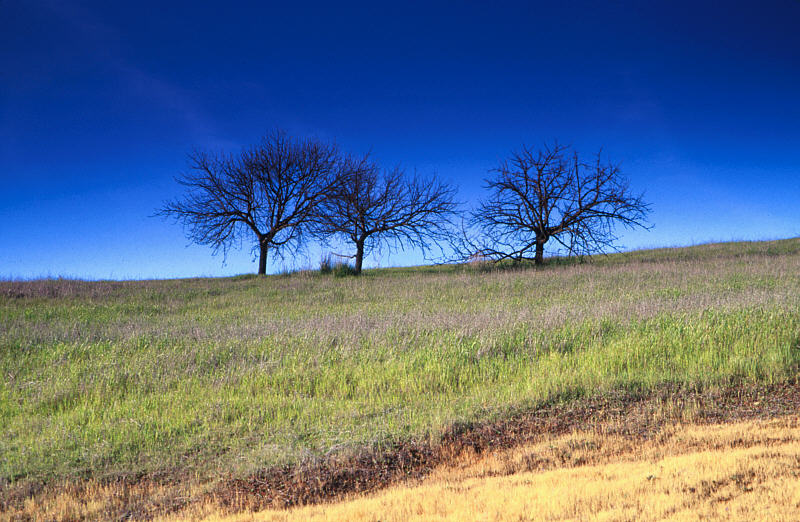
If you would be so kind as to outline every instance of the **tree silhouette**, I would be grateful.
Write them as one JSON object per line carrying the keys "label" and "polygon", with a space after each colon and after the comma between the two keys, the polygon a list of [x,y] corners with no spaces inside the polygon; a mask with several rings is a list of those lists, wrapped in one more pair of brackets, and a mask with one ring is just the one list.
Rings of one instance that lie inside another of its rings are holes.
{"label": "tree silhouette", "polygon": [[489,195],[472,214],[469,224],[480,232],[478,238],[470,238],[464,232],[456,246],[456,250],[465,256],[478,255],[494,260],[511,259],[517,260],[530,259],[531,252],[536,265],[544,262],[544,246],[551,240],[556,241],[567,255],[587,255],[613,249],[618,238],[615,232],[615,226],[650,228],[645,220],[650,209],[641,194],[632,194],[628,182],[622,175],[618,164],[603,162],[600,152],[589,163],[580,159],[578,153],[569,147],[554,143],[535,151],[524,146],[492,170],[494,176],[485,180]]}
{"label": "tree silhouette", "polygon": [[258,274],[266,274],[267,257],[269,252],[281,258],[288,252],[295,252],[304,245],[304,240],[312,211],[328,194],[335,181],[340,161],[336,146],[313,140],[291,138],[285,131],[276,130],[268,134],[256,145],[231,155],[197,151],[189,155],[189,170],[177,180],[187,189],[182,199],[166,202],[156,215],[172,217],[184,225],[188,238],[194,243],[211,246],[216,254],[221,250],[224,255],[231,246],[240,244],[246,238],[252,239],[259,258]]}
{"label": "tree silhouette", "polygon": [[341,238],[352,244],[355,252],[349,256],[355,260],[355,274],[361,273],[364,256],[379,248],[400,249],[410,246],[420,248],[424,253],[446,236],[448,220],[454,213],[456,205],[454,201],[455,188],[432,177],[408,176],[401,168],[383,170],[367,156],[360,158],[349,157],[343,162],[338,181],[328,197],[321,201],[315,213],[313,230],[316,236],[325,241]]}

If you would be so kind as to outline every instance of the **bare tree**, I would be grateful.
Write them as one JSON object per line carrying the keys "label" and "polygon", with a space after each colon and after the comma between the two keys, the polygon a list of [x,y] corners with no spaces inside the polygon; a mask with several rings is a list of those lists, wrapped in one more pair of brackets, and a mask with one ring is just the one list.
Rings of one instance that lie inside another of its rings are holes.
{"label": "bare tree", "polygon": [[431,177],[407,176],[401,168],[383,170],[367,156],[360,158],[347,157],[341,164],[339,180],[329,198],[322,201],[315,212],[314,233],[325,242],[338,237],[353,244],[355,254],[342,256],[354,258],[356,275],[361,272],[364,256],[381,247],[391,249],[403,249],[408,246],[420,248],[425,253],[447,235],[446,227],[456,208],[454,188]]}
{"label": "bare tree", "polygon": [[524,146],[492,170],[495,176],[485,181],[490,194],[472,214],[470,225],[480,231],[478,239],[468,237],[466,233],[456,249],[467,255],[477,255],[494,260],[511,259],[518,260],[529,259],[532,252],[535,265],[543,264],[544,247],[551,239],[559,244],[560,250],[568,255],[586,255],[614,249],[614,244],[618,239],[614,229],[618,225],[629,228],[649,228],[646,219],[650,209],[642,195],[632,193],[628,182],[622,175],[618,164],[604,163],[600,152],[589,162],[583,162],[572,148],[554,143],[536,151]]}
{"label": "bare tree", "polygon": [[212,246],[215,254],[221,250],[224,255],[231,246],[238,245],[246,238],[252,238],[255,244],[252,250],[259,255],[258,275],[266,273],[268,251],[281,258],[288,252],[295,252],[301,248],[311,212],[320,201],[326,197],[335,179],[340,160],[335,146],[316,141],[291,138],[285,131],[273,131],[265,136],[259,144],[232,155],[195,151],[189,155],[189,170],[177,181],[188,189],[183,198],[165,203],[156,215],[173,217],[184,225],[188,238],[195,243]]}

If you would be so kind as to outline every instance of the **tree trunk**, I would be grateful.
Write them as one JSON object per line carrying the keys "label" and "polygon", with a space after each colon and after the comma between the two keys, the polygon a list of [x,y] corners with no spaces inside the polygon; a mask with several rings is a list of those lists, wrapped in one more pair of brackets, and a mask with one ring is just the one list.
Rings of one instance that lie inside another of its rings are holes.
{"label": "tree trunk", "polygon": [[266,275],[267,253],[268,248],[267,243],[263,241],[259,241],[260,245],[259,263],[258,274],[261,275]]}
{"label": "tree trunk", "polygon": [[364,240],[361,241],[357,241],[356,244],[357,249],[355,259],[355,268],[354,270],[356,275],[360,274],[362,269],[363,260],[364,252]]}
{"label": "tree trunk", "polygon": [[542,265],[544,261],[543,262],[543,257],[544,245],[547,239],[541,238],[537,238],[536,244],[536,248],[534,262],[535,265]]}

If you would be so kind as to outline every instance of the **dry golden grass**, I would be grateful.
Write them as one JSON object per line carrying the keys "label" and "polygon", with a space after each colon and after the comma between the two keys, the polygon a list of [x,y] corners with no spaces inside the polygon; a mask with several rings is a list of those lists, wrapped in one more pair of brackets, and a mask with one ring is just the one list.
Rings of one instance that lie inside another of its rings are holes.
{"label": "dry golden grass", "polygon": [[238,514],[226,518],[214,513],[212,506],[204,506],[183,515],[194,518],[204,514],[211,520],[241,521],[346,520],[393,521],[432,520],[695,520],[704,518],[751,520],[797,520],[800,514],[800,424],[796,417],[774,420],[703,426],[674,426],[644,443],[601,433],[577,433],[489,455],[462,455],[458,461],[440,469],[420,483],[396,487],[368,496],[333,504],[310,506],[289,510]]}
{"label": "dry golden grass", "polygon": [[153,512],[172,512],[182,509],[187,515],[193,508],[198,515],[201,509],[189,507],[203,497],[206,488],[202,482],[190,479],[185,482],[128,481],[118,480],[106,483],[93,479],[84,481],[67,481],[49,485],[37,491],[31,491],[22,502],[5,510],[0,507],[0,521],[39,521],[119,520],[126,519],[139,520],[152,518]]}

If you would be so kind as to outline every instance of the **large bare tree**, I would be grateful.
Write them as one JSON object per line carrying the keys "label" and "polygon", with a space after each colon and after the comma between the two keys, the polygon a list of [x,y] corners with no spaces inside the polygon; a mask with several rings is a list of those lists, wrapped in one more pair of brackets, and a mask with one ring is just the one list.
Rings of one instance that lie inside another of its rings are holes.
{"label": "large bare tree", "polygon": [[354,258],[354,270],[357,275],[362,269],[364,256],[384,246],[390,250],[417,247],[425,253],[447,235],[447,225],[456,208],[454,188],[434,177],[409,176],[400,167],[385,171],[367,156],[361,158],[348,157],[343,160],[338,181],[330,196],[318,205],[314,220],[314,234],[324,241],[343,239],[353,246],[354,254],[341,256]]}
{"label": "large bare tree", "polygon": [[277,130],[266,135],[259,143],[236,154],[224,154],[196,151],[189,155],[189,170],[177,179],[187,190],[181,199],[167,202],[156,214],[173,217],[184,225],[188,238],[195,243],[212,246],[215,254],[221,250],[224,255],[231,246],[240,245],[246,237],[254,241],[253,251],[259,256],[258,274],[266,274],[267,256],[270,251],[278,257],[301,248],[312,210],[326,197],[337,175],[340,159],[336,146],[314,140],[292,138],[284,131]]}
{"label": "large bare tree", "polygon": [[619,226],[630,228],[649,228],[646,219],[650,209],[642,194],[633,193],[618,164],[603,161],[601,152],[588,161],[582,160],[573,148],[555,143],[536,150],[524,146],[492,170],[494,176],[485,180],[489,195],[472,214],[470,225],[479,231],[479,237],[460,241],[461,252],[496,260],[508,259],[519,260],[532,258],[537,265],[543,263],[545,245],[551,240],[558,243],[560,252],[570,255],[585,255],[604,252],[615,248],[614,244],[618,239],[615,229]]}

